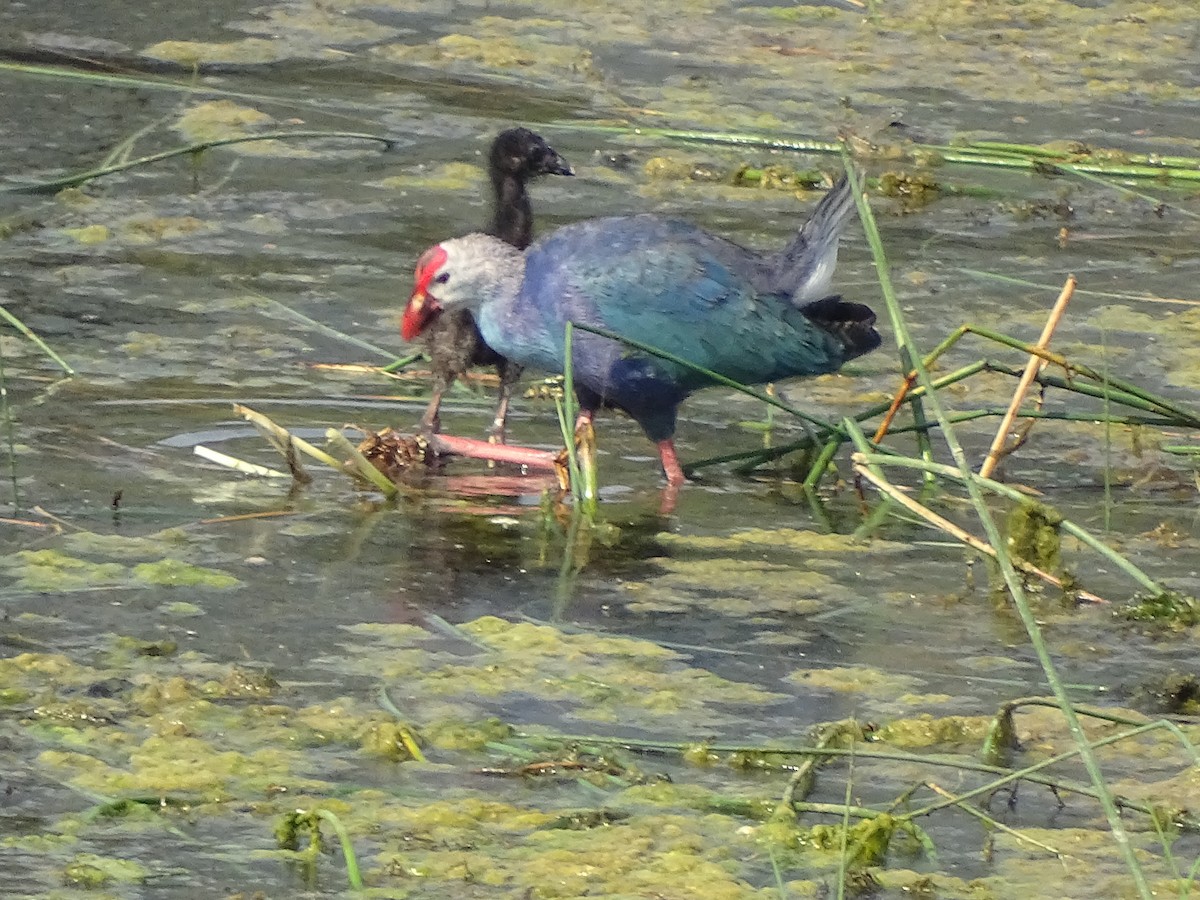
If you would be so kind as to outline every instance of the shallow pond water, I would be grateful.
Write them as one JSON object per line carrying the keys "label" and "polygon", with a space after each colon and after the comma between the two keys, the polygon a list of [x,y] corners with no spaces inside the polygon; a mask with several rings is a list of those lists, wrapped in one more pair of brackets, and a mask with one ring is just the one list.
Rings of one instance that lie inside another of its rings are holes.
{"label": "shallow pond water", "polygon": [[[734,184],[740,167],[838,170],[836,158],[680,142],[634,126],[832,139],[841,127],[880,147],[970,139],[1032,144],[1073,139],[1129,153],[1200,156],[1194,14],[1149,2],[985,3],[881,1],[873,16],[831,5],[570,3],[224,2],[179,11],[173,4],[12,3],[0,15],[9,68],[0,70],[1,149],[10,186],[92,168],[128,144],[130,157],[225,135],[303,128],[387,135],[391,150],[358,139],[249,143],[139,168],[54,195],[0,193],[1,301],[77,370],[70,380],[15,331],[0,336],[9,411],[0,596],[0,746],[8,760],[0,806],[0,866],[14,895],[149,897],[327,895],[348,890],[341,857],[280,850],[275,828],[296,808],[328,810],[346,823],[370,889],[385,897],[772,897],[815,896],[835,890],[840,840],[807,828],[842,820],[811,811],[798,825],[763,821],[797,761],[750,751],[809,743],[813,726],[852,717],[879,729],[852,767],[832,761],[805,799],[841,805],[849,776],[855,805],[882,809],[923,780],[963,792],[983,778],[928,763],[869,760],[866,748],[910,749],[975,762],[989,718],[1004,700],[1049,692],[1027,634],[984,563],[916,520],[889,519],[862,541],[853,536],[878,496],[855,494],[846,450],[816,502],[805,497],[788,465],[747,478],[714,466],[663,516],[652,450],[631,422],[609,415],[599,422],[602,508],[594,529],[545,504],[539,479],[518,482],[462,462],[391,504],[314,465],[312,485],[242,477],[192,455],[197,443],[272,467],[278,457],[231,409],[243,402],[316,442],[330,425],[412,428],[426,404],[426,381],[328,365],[385,362],[406,352],[395,327],[416,255],[432,241],[477,227],[487,216],[481,155],[498,129],[521,122],[543,133],[579,173],[534,186],[539,229],[595,215],[650,211],[682,215],[755,247],[782,244],[820,194]],[[1081,281],[1053,347],[1186,406],[1200,387],[1199,202],[1191,188],[1139,181],[1136,196],[1089,180],[962,166],[927,170],[957,192],[924,205],[873,197],[900,298],[918,343],[929,349],[962,322],[1035,339],[1067,272]],[[1200,594],[1200,535],[1192,464],[1160,448],[1192,440],[1184,429],[1043,422],[1002,469],[1174,589]],[[857,887],[888,897],[1135,896],[1097,805],[1025,784],[1014,804],[989,807],[1018,836],[949,811],[921,819],[937,858],[898,838]],[[1066,566],[1109,605],[1070,606],[1046,592],[1033,601],[1063,679],[1080,703],[1155,715],[1193,685],[1196,629],[1136,626],[1117,614],[1137,589],[1113,566],[1066,542]],[[1144,804],[1197,805],[1195,775],[1177,744],[1152,735],[1101,755],[1114,790]],[[762,445],[762,404],[715,389],[688,401],[678,439],[684,461]],[[899,374],[889,332],[883,349],[832,377],[780,386],[789,401],[830,420],[869,406],[894,390]],[[1017,766],[1072,747],[1058,714],[1036,707],[1019,714]],[[837,288],[883,310],[867,244],[856,228],[843,242]],[[557,445],[554,409],[531,375],[510,430],[523,444]],[[456,392],[442,414],[448,430],[478,436],[490,420],[490,387]],[[944,392],[956,409],[1004,408],[1014,379],[993,373]],[[1154,885],[1171,877],[1148,817],[1126,816]],[[944,373],[984,356],[1022,367],[1023,358],[969,336],[939,364]],[[562,735],[686,745],[691,751],[646,754]],[[983,458],[996,418],[959,428],[970,458]],[[396,715],[424,740],[428,762],[407,760]],[[878,151],[860,159],[870,176],[912,167]],[[938,511],[978,532],[969,507],[942,497]],[[805,431],[778,413],[769,439],[780,445]],[[1173,851],[1190,865],[1197,842],[1185,834]],[[1058,392],[1046,408],[1063,411],[1084,402]]]}

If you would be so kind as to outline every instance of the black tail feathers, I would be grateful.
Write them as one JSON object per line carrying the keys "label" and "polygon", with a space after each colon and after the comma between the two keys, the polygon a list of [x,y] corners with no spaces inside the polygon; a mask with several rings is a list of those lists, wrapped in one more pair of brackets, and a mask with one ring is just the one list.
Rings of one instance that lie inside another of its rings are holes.
{"label": "black tail feathers", "polygon": [[839,295],[832,295],[802,306],[800,311],[812,321],[828,331],[840,340],[846,348],[847,360],[863,355],[879,347],[881,343],[881,336],[875,329],[876,315],[871,308],[863,304],[843,300]]}

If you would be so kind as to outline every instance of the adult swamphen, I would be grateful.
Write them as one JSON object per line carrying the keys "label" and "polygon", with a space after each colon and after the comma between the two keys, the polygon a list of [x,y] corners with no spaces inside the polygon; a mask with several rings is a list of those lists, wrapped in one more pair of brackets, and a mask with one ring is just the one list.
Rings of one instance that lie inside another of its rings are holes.
{"label": "adult swamphen", "polygon": [[[525,249],[532,241],[533,223],[532,209],[526,188],[527,181],[546,174],[574,175],[573,169],[541,136],[526,128],[516,127],[501,132],[490,147],[488,170],[494,193],[493,217],[487,233],[519,249]],[[475,366],[494,365],[500,378],[499,398],[491,432],[492,439],[503,443],[507,413],[512,391],[523,367],[494,351],[481,336],[472,312],[467,309],[457,309],[438,317],[425,332],[433,376],[432,397],[420,424],[422,431],[435,433],[440,428],[439,412],[443,396],[456,379]]]}
{"label": "adult swamphen", "polygon": [[[404,337],[411,339],[448,310],[472,309],[487,344],[518,363],[552,372],[563,371],[565,326],[568,321],[603,328],[658,348],[743,384],[758,384],[795,376],[829,373],[880,344],[870,308],[828,295],[841,229],[855,203],[845,175],[818,204],[810,219],[782,251],[764,256],[682,221],[646,215],[588,220],[559,229],[522,252],[490,236],[476,234],[443,242],[426,251],[417,262],[414,289],[401,321]],[[685,479],[672,445],[678,405],[692,392],[713,382],[700,373],[589,332],[575,331],[572,350],[573,376],[583,421],[589,422],[601,405],[614,406],[630,414],[657,445],[668,483],[678,485]]]}

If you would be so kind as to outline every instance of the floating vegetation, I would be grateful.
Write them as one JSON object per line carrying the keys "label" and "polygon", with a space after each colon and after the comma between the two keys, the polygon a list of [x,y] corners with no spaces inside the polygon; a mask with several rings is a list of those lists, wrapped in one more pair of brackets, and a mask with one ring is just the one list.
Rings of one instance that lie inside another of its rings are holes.
{"label": "floating vegetation", "polygon": [[[325,866],[323,824],[337,833],[350,885],[384,887],[401,878],[455,884],[465,864],[489,884],[547,892],[565,876],[569,885],[650,885],[681,876],[673,865],[645,869],[648,853],[685,864],[692,878],[715,879],[716,896],[743,897],[750,888],[719,855],[738,820],[761,823],[735,841],[746,850],[768,842],[789,867],[833,864],[840,837],[839,825],[820,822],[781,830],[745,802],[696,785],[670,784],[635,762],[637,742],[583,738],[523,735],[499,721],[484,722],[478,738],[464,742],[436,720],[420,724],[441,771],[481,766],[485,775],[555,779],[566,791],[587,782],[607,796],[602,810],[565,813],[454,790],[454,800],[437,796],[444,789],[342,787],[307,776],[329,754],[379,756],[378,736],[414,733],[349,700],[310,706],[263,674],[223,668],[196,656],[141,655],[112,669],[78,666],[61,657],[28,654],[0,662],[7,685],[44,700],[24,727],[41,746],[40,763],[77,787],[106,797],[81,819],[67,816],[54,825],[76,836],[54,853],[70,855],[65,865],[79,866],[77,883],[140,880],[159,875],[152,866],[111,870],[76,844],[124,819],[171,841],[176,821],[241,822],[257,831],[260,848],[272,841],[311,870]],[[566,636],[550,628],[485,619],[459,627],[488,648],[459,669],[476,669],[478,681],[427,668],[421,695],[437,684],[443,697],[478,698],[480,686],[516,663],[542,673],[541,693],[555,676],[550,662],[586,653],[613,661],[607,668],[590,668],[591,679],[570,675],[562,686],[583,705],[611,704],[623,665],[631,677],[651,659],[668,664],[656,689],[618,701],[632,710],[653,697],[658,722],[690,718],[696,702],[723,704],[733,698],[717,678],[681,667],[662,649],[641,641]],[[931,848],[927,837],[907,817],[855,812],[848,834],[855,868],[878,865],[898,834],[913,838],[921,853]],[[428,644],[432,636],[421,629],[376,627],[359,631],[379,641],[359,644],[367,668],[395,655],[395,647]],[[797,748],[745,747],[730,756],[730,778],[750,768],[785,776]],[[831,722],[813,748],[871,758],[860,728]],[[48,693],[88,687],[89,701],[55,712]],[[793,788],[790,801],[803,817],[837,814],[834,804],[821,811]],[[134,673],[138,687],[126,681],[104,698],[94,688],[119,672]],[[660,702],[672,677],[691,695],[682,706]],[[505,679],[491,690],[521,691],[533,681]],[[394,765],[413,765],[408,755],[388,755]],[[688,753],[696,775],[709,766]],[[521,764],[503,771],[496,764],[515,757]],[[466,842],[481,848],[463,855]],[[368,868],[358,873],[364,850]],[[579,853],[590,862],[580,871]]]}
{"label": "floating vegetation", "polygon": [[1122,612],[1122,616],[1131,621],[1156,623],[1174,628],[1189,629],[1200,624],[1200,602],[1195,598],[1176,591],[1167,590],[1151,595],[1137,595],[1127,604]]}
{"label": "floating vegetation", "polygon": [[1063,519],[1061,514],[1038,502],[1015,504],[1008,516],[1008,548],[1016,556],[1046,571],[1058,574],[1062,573],[1062,544],[1060,530]]}
{"label": "floating vegetation", "polygon": [[900,200],[904,211],[915,211],[934,201],[941,193],[941,189],[937,181],[929,174],[924,172],[915,174],[906,172],[893,171],[884,173],[878,177],[878,190],[882,195]]}

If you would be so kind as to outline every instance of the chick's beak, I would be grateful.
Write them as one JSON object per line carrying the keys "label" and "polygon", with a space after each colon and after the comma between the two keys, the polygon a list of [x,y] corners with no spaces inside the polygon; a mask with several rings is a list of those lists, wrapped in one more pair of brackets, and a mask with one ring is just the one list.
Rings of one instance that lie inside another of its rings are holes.
{"label": "chick's beak", "polygon": [[420,335],[441,310],[441,306],[434,297],[430,296],[421,288],[417,288],[411,296],[402,316],[401,323],[401,333],[404,341],[411,341]]}
{"label": "chick's beak", "polygon": [[572,166],[562,157],[556,151],[551,151],[552,157],[547,163],[545,170],[546,174],[552,174],[566,176],[574,176],[575,172]]}

